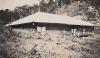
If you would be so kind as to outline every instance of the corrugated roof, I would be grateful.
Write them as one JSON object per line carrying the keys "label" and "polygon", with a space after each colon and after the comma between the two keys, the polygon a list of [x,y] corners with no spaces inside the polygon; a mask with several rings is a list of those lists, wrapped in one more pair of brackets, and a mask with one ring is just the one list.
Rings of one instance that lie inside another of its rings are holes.
{"label": "corrugated roof", "polygon": [[38,12],[34,14],[33,14],[21,19],[15,21],[11,23],[6,25],[6,26],[15,25],[27,23],[34,22],[48,23],[56,23],[63,24],[74,25],[87,26],[97,26],[93,24],[92,23],[83,21],[75,18],[64,15],[50,14],[48,13]]}

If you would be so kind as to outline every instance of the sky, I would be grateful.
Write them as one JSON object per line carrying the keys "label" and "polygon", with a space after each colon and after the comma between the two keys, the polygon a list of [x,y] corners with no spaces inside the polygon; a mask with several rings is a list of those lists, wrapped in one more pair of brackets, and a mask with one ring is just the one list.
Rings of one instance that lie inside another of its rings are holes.
{"label": "sky", "polygon": [[3,10],[8,9],[12,10],[16,7],[19,6],[27,5],[40,4],[38,3],[42,0],[0,0],[0,10],[3,9]]}

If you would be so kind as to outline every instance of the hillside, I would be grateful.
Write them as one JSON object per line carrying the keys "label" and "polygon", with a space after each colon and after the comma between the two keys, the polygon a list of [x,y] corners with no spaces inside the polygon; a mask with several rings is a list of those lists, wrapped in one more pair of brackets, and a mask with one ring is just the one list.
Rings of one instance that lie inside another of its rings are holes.
{"label": "hillside", "polygon": [[[99,53],[100,55],[99,49],[100,51],[99,46],[99,38],[100,38],[98,34],[98,36],[96,35],[88,37],[77,37],[67,34],[69,33],[64,33],[60,31],[54,31],[56,32],[50,31],[51,32],[47,31],[46,33],[39,33],[31,29],[25,30],[27,29],[22,30],[24,29],[13,29],[13,33],[14,31],[17,35],[15,40],[13,41],[8,41],[7,44],[11,46],[10,47],[9,49],[11,49],[8,54],[12,55],[9,57],[14,58],[99,58]],[[14,42],[15,41],[17,42]]]}
{"label": "hillside", "polygon": [[[74,35],[67,33],[69,32],[55,31],[49,31],[41,33],[42,32],[37,32],[33,29],[12,29],[8,27],[4,27],[3,25],[25,17],[35,13],[38,12],[44,12],[48,13],[64,15],[69,16],[80,19],[86,21],[88,21],[92,23],[100,25],[100,5],[99,0],[41,0],[39,4],[31,5],[25,5],[16,7],[14,10],[10,10],[8,9],[4,10],[0,10],[0,58],[100,58],[100,27],[99,30],[94,30],[97,32],[92,36],[85,37],[81,37],[73,36]],[[98,31],[98,35],[97,33]]]}
{"label": "hillside", "polygon": [[99,18],[100,18],[99,12],[100,10],[98,9],[99,7],[99,3],[98,2],[100,1],[96,0],[92,1],[90,0],[86,1],[88,0],[42,0],[37,3],[39,4],[28,5],[18,6],[13,10],[5,9],[7,10],[0,10],[0,21],[1,21],[5,22],[3,23],[6,24],[19,19],[22,18],[23,18],[30,15],[35,13],[38,12],[43,12],[56,14],[60,14],[69,16],[74,17],[75,16],[79,16],[83,19],[81,20],[89,21],[93,23],[99,24],[100,22]]}

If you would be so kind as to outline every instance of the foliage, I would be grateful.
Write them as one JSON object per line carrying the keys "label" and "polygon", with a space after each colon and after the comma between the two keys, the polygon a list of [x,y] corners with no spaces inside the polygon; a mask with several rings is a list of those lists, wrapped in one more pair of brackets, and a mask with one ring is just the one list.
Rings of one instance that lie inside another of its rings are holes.
{"label": "foliage", "polygon": [[3,27],[5,26],[0,25],[0,57],[3,58],[9,58],[9,55],[8,55],[10,51],[9,48],[10,50],[10,45],[7,44],[7,42],[12,41],[14,36],[14,32],[13,34],[12,32],[9,28]]}
{"label": "foliage", "polygon": [[[64,13],[69,16],[73,16],[82,15],[84,17],[85,17],[87,18],[83,20],[90,21],[97,21],[98,20],[100,16],[98,15],[100,15],[99,11],[100,11],[99,7],[100,9],[99,3],[100,5],[99,0],[92,0],[94,1],[90,0],[50,0],[44,1],[46,0],[40,0],[42,1],[38,4],[40,5],[35,5],[31,6],[29,5],[25,5],[18,7],[17,7],[12,11],[8,9],[4,10],[0,10],[0,20],[4,22],[4,24],[6,24],[10,22],[14,21],[27,16],[33,14],[38,11],[43,12],[51,13],[58,14],[63,14]],[[88,10],[91,5],[94,9],[92,12]]]}
{"label": "foliage", "polygon": [[11,12],[9,12],[11,11],[7,9],[5,10],[0,10],[0,21],[2,21],[6,23],[9,21],[10,21],[10,20],[12,16]]}

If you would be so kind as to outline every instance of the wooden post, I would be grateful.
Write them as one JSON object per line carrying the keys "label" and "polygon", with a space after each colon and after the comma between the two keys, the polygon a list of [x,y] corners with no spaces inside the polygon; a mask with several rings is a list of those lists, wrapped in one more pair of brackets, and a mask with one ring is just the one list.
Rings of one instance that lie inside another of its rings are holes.
{"label": "wooden post", "polygon": [[83,29],[83,33],[81,34],[85,34],[85,29]]}
{"label": "wooden post", "polygon": [[33,24],[34,26],[34,23]]}
{"label": "wooden post", "polygon": [[76,29],[72,30],[74,31],[73,35],[76,35]]}
{"label": "wooden post", "polygon": [[72,34],[75,35],[76,33],[76,29],[71,29]]}
{"label": "wooden post", "polygon": [[71,33],[73,34],[73,29],[71,29]]}

